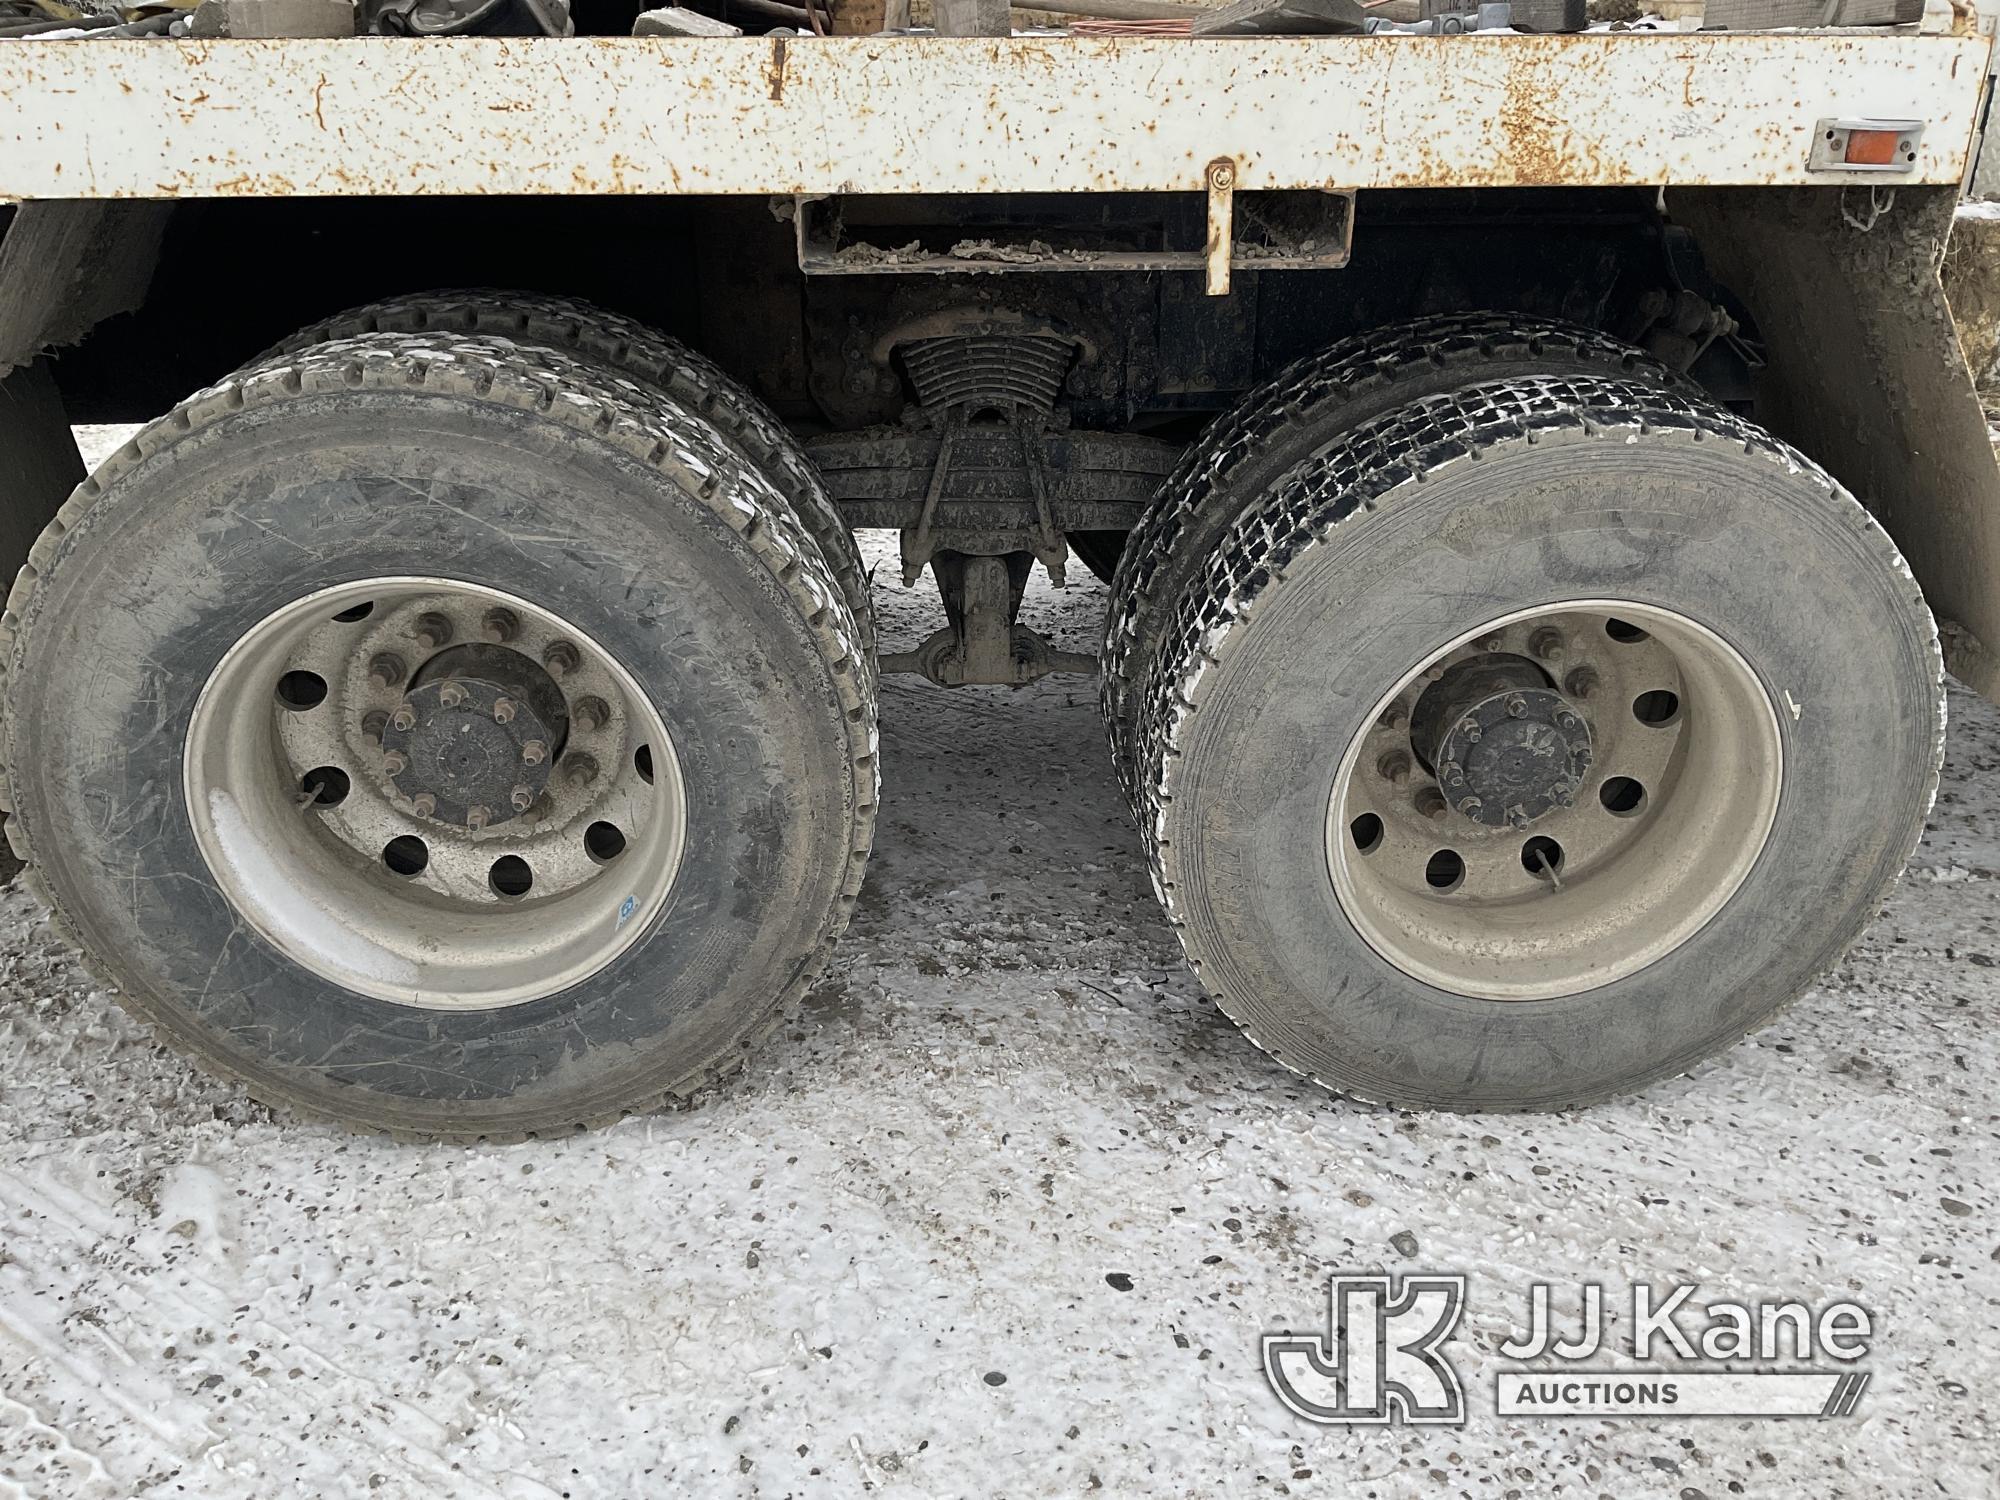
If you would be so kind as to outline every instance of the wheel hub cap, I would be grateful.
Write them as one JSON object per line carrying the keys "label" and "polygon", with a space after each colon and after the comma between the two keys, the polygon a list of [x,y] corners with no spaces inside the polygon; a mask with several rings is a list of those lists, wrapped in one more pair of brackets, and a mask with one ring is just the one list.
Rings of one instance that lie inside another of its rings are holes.
{"label": "wheel hub cap", "polygon": [[1465,660],[1448,669],[1421,697],[1412,716],[1412,741],[1438,781],[1447,803],[1459,813],[1489,827],[1524,827],[1555,808],[1572,806],[1592,758],[1591,736],[1584,719],[1548,684],[1539,666],[1516,655]]}
{"label": "wheel hub cap", "polygon": [[384,768],[391,786],[428,818],[473,827],[496,826],[526,814],[541,796],[567,731],[567,718],[561,691],[540,667],[506,648],[466,646],[442,653],[419,675],[425,679],[408,693],[382,733]]}

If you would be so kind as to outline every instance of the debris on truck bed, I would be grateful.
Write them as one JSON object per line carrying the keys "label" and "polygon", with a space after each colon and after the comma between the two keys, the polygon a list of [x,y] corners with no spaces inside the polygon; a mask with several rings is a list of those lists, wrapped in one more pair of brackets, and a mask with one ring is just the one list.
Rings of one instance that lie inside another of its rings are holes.
{"label": "debris on truck bed", "polygon": [[690,6],[631,12],[629,21],[599,10],[580,32],[567,0],[204,0],[194,3],[111,5],[102,0],[0,0],[0,40],[175,38],[298,39],[355,36],[522,36],[627,35],[644,38],[731,38],[753,33],[811,36],[867,34],[958,37],[1048,35],[1214,38],[1374,34],[1560,33],[1600,30],[1769,32],[1783,30],[1914,27],[1924,22],[1925,0],[1232,0],[1063,0],[1059,3],[1010,7],[1005,0],[810,0],[694,0]]}

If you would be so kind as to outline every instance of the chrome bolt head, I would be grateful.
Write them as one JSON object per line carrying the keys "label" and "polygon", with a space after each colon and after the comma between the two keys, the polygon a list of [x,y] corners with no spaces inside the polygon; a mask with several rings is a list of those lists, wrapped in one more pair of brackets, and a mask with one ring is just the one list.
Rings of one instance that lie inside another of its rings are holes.
{"label": "chrome bolt head", "polygon": [[541,764],[547,755],[547,747],[544,741],[536,739],[527,741],[521,748],[520,756],[523,763],[531,766]]}
{"label": "chrome bolt head", "polygon": [[439,702],[443,707],[454,708],[464,704],[468,695],[464,687],[455,682],[446,682],[439,690]]}
{"label": "chrome bolt head", "polygon": [[390,718],[390,726],[397,730],[404,731],[412,729],[416,722],[417,716],[413,705],[406,702],[398,706]]}
{"label": "chrome bolt head", "polygon": [[418,617],[410,632],[410,637],[426,650],[436,651],[449,643],[453,635],[453,628],[450,620],[444,615],[433,612],[426,612]]}
{"label": "chrome bolt head", "polygon": [[496,722],[503,724],[511,722],[516,717],[516,707],[512,700],[503,696],[496,699],[492,711],[492,716]]}
{"label": "chrome bolt head", "polygon": [[482,636],[489,642],[504,644],[512,640],[520,633],[520,623],[518,615],[510,609],[497,607],[487,611],[482,618],[481,627]]}
{"label": "chrome bolt head", "polygon": [[526,812],[534,803],[534,793],[531,788],[524,784],[517,784],[512,790],[509,802],[516,812]]}
{"label": "chrome bolt head", "polygon": [[567,641],[558,640],[550,644],[542,653],[542,664],[551,675],[559,680],[577,669],[580,663],[580,657],[575,647]]}
{"label": "chrome bolt head", "polygon": [[407,667],[402,658],[394,653],[383,652],[374,656],[369,663],[369,680],[376,688],[385,690],[400,685],[407,677]]}

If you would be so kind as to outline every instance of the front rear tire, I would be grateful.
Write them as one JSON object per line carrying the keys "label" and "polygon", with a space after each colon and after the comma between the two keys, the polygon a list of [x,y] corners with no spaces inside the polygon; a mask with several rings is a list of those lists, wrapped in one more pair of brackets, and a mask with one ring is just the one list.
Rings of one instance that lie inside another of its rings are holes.
{"label": "front rear tire", "polygon": [[698,418],[562,355],[464,335],[378,335],[321,344],[237,374],[145,429],[80,489],[39,544],[8,601],[4,729],[11,838],[90,963],[169,1038],[266,1099],[346,1122],[416,1135],[508,1137],[589,1123],[689,1093],[730,1072],[803,994],[851,912],[869,848],[875,801],[873,680],[849,602],[779,491]]}

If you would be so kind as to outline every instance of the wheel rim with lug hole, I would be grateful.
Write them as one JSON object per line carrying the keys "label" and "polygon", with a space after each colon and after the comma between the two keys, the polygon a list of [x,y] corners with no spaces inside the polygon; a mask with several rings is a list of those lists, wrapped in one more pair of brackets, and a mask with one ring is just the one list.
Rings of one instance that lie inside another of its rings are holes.
{"label": "wheel rim with lug hole", "polygon": [[1716,633],[1676,612],[1634,602],[1592,599],[1516,612],[1467,632],[1417,665],[1377,703],[1343,755],[1330,798],[1325,834],[1329,869],[1340,908],[1378,955],[1410,977],[1455,994],[1497,1000],[1549,999],[1595,989],[1635,972],[1676,949],[1722,910],[1747,877],[1770,836],[1782,779],[1782,747],[1772,699],[1743,657]]}
{"label": "wheel rim with lug hole", "polygon": [[668,899],[686,838],[686,804],[679,762],[664,722],[630,673],[590,637],[553,613],[500,590],[433,577],[389,577],[325,588],[271,613],[230,647],[205,684],[193,711],[183,761],[183,786],[195,839],[222,892],[245,921],[290,959],[347,989],[401,1004],[439,1010],[489,1009],[548,996],[591,976],[637,940]]}

